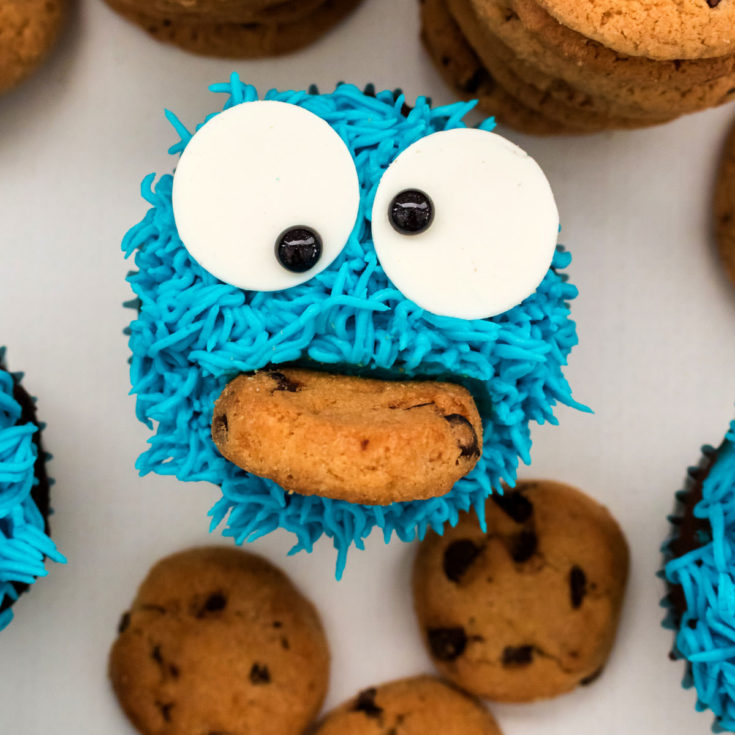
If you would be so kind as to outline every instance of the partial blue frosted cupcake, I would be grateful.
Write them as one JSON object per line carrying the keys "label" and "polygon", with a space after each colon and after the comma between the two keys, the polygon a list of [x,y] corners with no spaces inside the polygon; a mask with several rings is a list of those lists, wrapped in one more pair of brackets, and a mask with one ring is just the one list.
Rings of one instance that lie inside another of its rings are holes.
{"label": "partial blue frosted cupcake", "polygon": [[675,630],[676,636],[671,658],[675,660],[683,659],[686,665],[684,688],[696,688],[698,711],[711,710],[715,717],[713,732],[735,731],[735,421],[718,449],[706,446],[699,466],[690,468],[685,489],[677,493],[677,510],[671,518],[673,534],[663,547],[666,563],[664,572],[669,592],[663,603],[667,610],[664,626]]}
{"label": "partial blue frosted cupcake", "polygon": [[[263,96],[235,76],[210,88],[226,101],[191,132],[172,113],[167,113],[181,139],[169,151],[179,157],[175,175],[146,176],[141,193],[152,208],[125,236],[122,247],[137,267],[127,278],[137,298],[129,304],[138,312],[129,329],[132,386],[138,418],[151,429],[150,447],[137,461],[138,470],[217,484],[223,495],[211,511],[212,528],[219,526],[239,544],[282,528],[297,536],[293,551],[310,550],[323,534],[330,538],[337,550],[340,575],[350,546],[360,547],[373,528],[406,541],[457,522],[459,512],[475,508],[482,519],[485,498],[503,484],[514,485],[519,458],[530,463],[530,423],[554,423],[557,402],[578,408],[562,372],[577,337],[569,306],[578,293],[565,273],[572,257],[558,244],[558,215],[548,183],[535,162],[516,146],[493,133],[493,119],[469,129],[463,119],[475,104],[461,103],[435,108],[422,96],[409,109],[403,94],[341,84],[332,92],[271,90]],[[327,496],[316,487],[283,487],[222,457],[212,439],[213,407],[224,388],[238,375],[288,366],[382,380],[441,380],[465,386],[473,396],[482,421],[481,456],[469,473],[436,498],[384,504],[360,504]]]}
{"label": "partial blue frosted cupcake", "polygon": [[48,517],[50,512],[49,499],[51,482],[46,474],[45,463],[48,457],[43,450],[40,437],[41,427],[36,418],[34,401],[20,385],[21,374],[10,374],[5,367],[4,348],[0,348],[0,631],[13,619],[13,606],[21,594],[47,573],[44,562],[48,559],[57,562],[65,562],[49,535]]}

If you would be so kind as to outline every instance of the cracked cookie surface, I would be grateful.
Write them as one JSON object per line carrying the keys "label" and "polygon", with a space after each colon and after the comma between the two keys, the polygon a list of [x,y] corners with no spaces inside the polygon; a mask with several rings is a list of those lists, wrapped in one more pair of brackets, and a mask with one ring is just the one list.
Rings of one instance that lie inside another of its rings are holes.
{"label": "cracked cookie surface", "polygon": [[735,22],[735,0],[595,0],[589,3],[576,0],[538,0],[539,4],[561,23],[584,35],[616,51],[633,56],[643,56],[655,59],[688,59],[714,57],[735,51],[735,34],[732,29]]}
{"label": "cracked cookie surface", "polygon": [[109,661],[109,675],[120,704],[134,726],[145,735],[217,735],[256,732],[260,735],[300,735],[321,708],[328,682],[329,656],[325,635],[315,609],[280,571],[261,558],[235,549],[213,547],[188,550],[158,561],[142,584],[130,610],[123,615]]}
{"label": "cracked cookie surface", "polygon": [[432,677],[422,676],[393,682],[364,690],[328,715],[312,735],[429,735],[436,732],[445,735],[501,735],[501,731],[488,711],[470,696]]}
{"label": "cracked cookie surface", "polygon": [[628,573],[628,546],[618,525],[606,509],[579,491],[554,482],[520,482],[517,490],[489,498],[486,505],[487,533],[482,532],[475,514],[467,514],[441,537],[431,532],[419,548],[414,570],[414,600],[422,634],[432,658],[440,672],[464,690],[490,700],[520,702],[552,697],[597,679],[613,646]]}

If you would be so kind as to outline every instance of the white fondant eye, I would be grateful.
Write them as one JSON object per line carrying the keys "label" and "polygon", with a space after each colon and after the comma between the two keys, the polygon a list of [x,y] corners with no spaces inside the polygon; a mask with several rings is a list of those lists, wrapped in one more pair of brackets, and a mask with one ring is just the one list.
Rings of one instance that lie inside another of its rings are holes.
{"label": "white fondant eye", "polygon": [[177,230],[185,247],[197,262],[220,280],[247,290],[275,291],[301,284],[330,265],[341,252],[355,224],[361,197],[356,167],[347,146],[327,121],[296,105],[274,101],[260,101],[237,105],[211,119],[195,134],[183,152],[174,177],[172,201]]}
{"label": "white fondant eye", "polygon": [[377,190],[372,215],[372,232],[377,255],[388,277],[403,294],[421,307],[436,314],[467,319],[492,317],[507,311],[535,292],[550,266],[558,238],[559,216],[550,185],[539,165],[520,148],[500,136],[483,130],[462,128],[433,134],[413,144],[399,155],[384,174]]}

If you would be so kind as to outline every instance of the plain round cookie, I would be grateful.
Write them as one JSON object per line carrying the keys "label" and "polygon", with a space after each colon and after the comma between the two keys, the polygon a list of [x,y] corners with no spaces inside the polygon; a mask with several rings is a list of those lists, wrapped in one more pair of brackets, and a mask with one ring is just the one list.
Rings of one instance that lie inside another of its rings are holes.
{"label": "plain round cookie", "polygon": [[558,696],[598,677],[612,649],[621,610],[628,571],[628,546],[618,525],[606,509],[576,489],[552,481],[520,482],[517,490],[491,496],[486,505],[487,533],[482,532],[475,514],[464,514],[455,528],[448,529],[443,537],[431,532],[419,548],[413,574],[414,601],[422,636],[438,671],[464,690],[486,699],[508,702],[522,702]]}
{"label": "plain round cookie", "polygon": [[422,676],[393,682],[377,687],[364,690],[354,698],[330,713],[310,735],[501,735],[501,731],[490,714],[479,702],[449,685],[429,676]]}
{"label": "plain round cookie", "polygon": [[596,0],[590,3],[577,0],[538,0],[539,4],[561,23],[592,39],[620,53],[664,60],[706,58],[725,55],[735,51],[735,0],[655,0]]}
{"label": "plain round cookie", "polygon": [[731,280],[735,283],[735,127],[733,127],[726,142],[717,180],[715,191],[714,209],[716,238],[720,255],[721,255],[726,271]]}
{"label": "plain round cookie", "polygon": [[478,100],[478,107],[484,112],[495,116],[498,123],[528,134],[545,135],[579,134],[585,132],[574,126],[567,126],[548,118],[525,106],[503,89],[482,64],[462,33],[446,6],[446,0],[421,0],[422,40],[445,81],[458,93],[466,98]]}
{"label": "plain round cookie", "polygon": [[66,0],[1,0],[0,5],[0,93],[14,87],[33,72],[44,60],[54,45],[62,25],[66,9]]}
{"label": "plain round cookie", "polygon": [[109,5],[123,16],[140,26],[157,40],[173,44],[187,51],[201,55],[225,58],[255,58],[288,54],[311,44],[341,21],[359,4],[362,0],[326,0],[312,13],[298,21],[279,23],[225,23],[186,19],[161,18],[147,13],[130,9],[124,0],[105,0]]}
{"label": "plain round cookie", "polygon": [[213,547],[188,550],[163,559],[153,567],[141,586],[130,610],[123,615],[109,659],[109,675],[117,698],[132,724],[144,735],[211,735],[215,733],[256,733],[260,735],[300,735],[318,713],[327,690],[330,659],[326,639],[317,612],[282,573],[260,557],[235,549]]}

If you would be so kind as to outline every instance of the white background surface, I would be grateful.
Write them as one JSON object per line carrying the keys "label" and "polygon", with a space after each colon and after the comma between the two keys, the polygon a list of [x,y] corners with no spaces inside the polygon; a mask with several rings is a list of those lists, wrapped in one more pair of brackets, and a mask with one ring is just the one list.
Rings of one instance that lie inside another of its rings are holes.
{"label": "white background surface", "polygon": [[[0,101],[0,343],[8,344],[11,369],[26,371],[26,386],[39,397],[55,479],[53,536],[69,560],[18,603],[16,620],[0,637],[0,734],[131,735],[106,682],[106,657],[119,618],[151,563],[168,552],[205,542],[231,543],[207,534],[206,512],[219,495],[215,488],[154,476],[138,479],[132,466],[148,435],[134,417],[122,330],[131,315],[120,306],[129,297],[119,240],[147,209],[137,190],[144,174],[172,170],[166,148],[177,139],[161,112],[169,106],[191,127],[218,103],[205,85],[226,79],[232,67],[257,85],[301,88],[314,81],[327,88],[340,79],[406,90],[410,99],[425,92],[441,103],[453,99],[420,49],[415,0],[369,0],[336,32],[296,57],[245,63],[201,59],[157,44],[95,0],[87,0],[78,11],[58,53],[34,80]],[[735,398],[735,292],[723,276],[709,236],[711,187],[722,139],[735,109],[712,111],[652,130],[553,140],[509,136],[538,158],[556,190],[566,242],[575,255],[572,275],[582,294],[574,308],[581,340],[567,374],[578,398],[596,409],[594,417],[560,410],[561,427],[535,431],[534,466],[522,476],[546,476],[575,484],[606,502],[625,528],[633,550],[632,578],[618,644],[604,677],[593,686],[544,704],[492,707],[507,735],[707,734],[711,717],[693,712],[694,695],[679,688],[683,667],[667,660],[672,636],[659,627],[662,586],[655,576],[673,494],[704,441],[719,442],[732,415]],[[333,581],[333,551],[323,542],[312,556],[285,557],[289,538],[274,535],[254,545],[296,578],[322,611],[334,654],[330,706],[364,686],[431,669],[412,619],[408,573],[414,549],[373,536],[365,553],[353,553],[343,582]]]}

